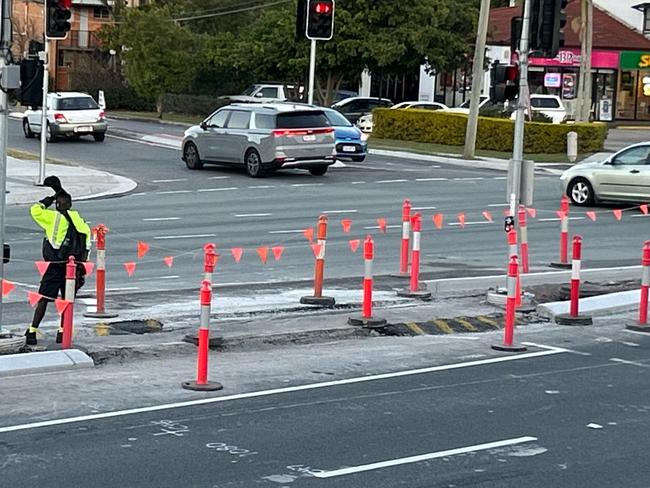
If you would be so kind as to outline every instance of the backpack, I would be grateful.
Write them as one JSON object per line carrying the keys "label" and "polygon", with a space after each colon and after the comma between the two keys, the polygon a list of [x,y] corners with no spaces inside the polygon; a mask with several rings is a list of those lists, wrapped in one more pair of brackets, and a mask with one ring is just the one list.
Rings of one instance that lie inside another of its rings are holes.
{"label": "backpack", "polygon": [[68,259],[68,257],[73,256],[77,262],[85,262],[88,258],[88,251],[86,247],[86,235],[78,232],[67,212],[62,212],[69,224],[63,241],[59,249],[59,260],[63,261]]}

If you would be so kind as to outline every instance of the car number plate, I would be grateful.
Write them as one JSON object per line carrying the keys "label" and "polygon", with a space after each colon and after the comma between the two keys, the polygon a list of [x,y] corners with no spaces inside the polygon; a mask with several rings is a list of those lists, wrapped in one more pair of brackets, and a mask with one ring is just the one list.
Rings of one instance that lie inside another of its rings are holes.
{"label": "car number plate", "polygon": [[316,140],[316,136],[314,135],[304,135],[303,138],[304,141],[307,142],[311,142]]}
{"label": "car number plate", "polygon": [[342,148],[343,152],[356,152],[356,147],[354,146],[343,146]]}
{"label": "car number plate", "polygon": [[80,126],[75,128],[75,132],[90,132],[92,131],[92,127],[88,126]]}

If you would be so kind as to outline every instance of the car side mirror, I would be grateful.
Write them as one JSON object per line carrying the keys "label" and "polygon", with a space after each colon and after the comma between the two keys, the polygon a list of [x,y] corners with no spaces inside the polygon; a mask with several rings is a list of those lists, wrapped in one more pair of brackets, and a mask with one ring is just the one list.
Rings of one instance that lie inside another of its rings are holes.
{"label": "car side mirror", "polygon": [[263,97],[263,93],[259,92],[255,94],[256,99],[257,98],[261,98]]}
{"label": "car side mirror", "polygon": [[207,130],[208,126],[206,121],[202,121],[200,125],[200,128],[204,130]]}

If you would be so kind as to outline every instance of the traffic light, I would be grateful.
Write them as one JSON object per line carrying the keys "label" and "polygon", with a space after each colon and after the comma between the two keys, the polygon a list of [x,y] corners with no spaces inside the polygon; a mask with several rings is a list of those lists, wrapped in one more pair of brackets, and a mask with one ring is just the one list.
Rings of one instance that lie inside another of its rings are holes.
{"label": "traffic light", "polygon": [[552,58],[556,56],[560,48],[564,46],[564,30],[566,23],[565,9],[569,0],[532,0],[531,11],[530,33],[529,37],[530,41],[530,49],[535,52],[539,53],[546,57]]}
{"label": "traffic light", "polygon": [[519,90],[519,67],[516,65],[509,65],[494,63],[491,75],[491,80],[490,97],[491,101],[498,104],[513,100],[517,97]]}
{"label": "traffic light", "polygon": [[20,77],[21,85],[20,89],[17,93],[17,97],[21,104],[28,107],[37,108],[42,106],[42,100],[43,96],[42,87],[44,67],[43,66],[43,61],[36,59],[23,59],[20,63]]}
{"label": "traffic light", "polygon": [[306,39],[306,20],[307,16],[308,0],[297,0],[296,21],[296,39]]}
{"label": "traffic light", "polygon": [[510,36],[510,40],[511,56],[519,50],[520,43],[522,31],[523,21],[523,17],[519,16],[511,18]]}
{"label": "traffic light", "polygon": [[329,40],[333,38],[334,16],[334,0],[308,0],[307,24],[306,29],[306,38],[313,40]]}
{"label": "traffic light", "polygon": [[71,17],[71,6],[72,0],[46,0],[46,37],[49,39],[65,39],[71,27],[71,25],[69,21]]}

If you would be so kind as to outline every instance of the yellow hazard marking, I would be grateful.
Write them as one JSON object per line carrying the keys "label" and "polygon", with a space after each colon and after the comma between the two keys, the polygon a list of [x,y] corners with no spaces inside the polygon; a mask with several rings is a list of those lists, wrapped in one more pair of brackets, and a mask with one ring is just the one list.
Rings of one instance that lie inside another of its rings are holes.
{"label": "yellow hazard marking", "polygon": [[417,335],[426,335],[426,333],[423,329],[419,327],[417,323],[413,322],[408,322],[410,323],[405,323],[406,327],[410,330]]}
{"label": "yellow hazard marking", "polygon": [[453,329],[449,326],[447,322],[441,319],[434,319],[433,321],[440,331],[441,331],[446,334],[450,334],[454,333]]}
{"label": "yellow hazard marking", "polygon": [[460,318],[453,319],[468,331],[471,332],[478,332],[478,329],[472,324],[468,321],[464,319]]}
{"label": "yellow hazard marking", "polygon": [[491,327],[495,328],[499,328],[499,324],[495,321],[487,317],[483,316],[477,316],[476,319],[483,323],[488,325]]}

